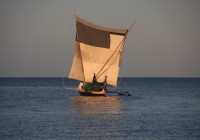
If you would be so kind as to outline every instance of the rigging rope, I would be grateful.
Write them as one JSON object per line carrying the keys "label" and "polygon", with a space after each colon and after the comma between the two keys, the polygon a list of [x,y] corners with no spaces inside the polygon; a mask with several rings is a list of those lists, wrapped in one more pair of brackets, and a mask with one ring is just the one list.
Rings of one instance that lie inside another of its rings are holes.
{"label": "rigging rope", "polygon": [[[102,72],[98,77],[97,75],[97,79],[107,71],[116,61],[118,57],[118,56],[120,53],[121,48],[123,48],[123,45],[121,45],[120,49],[119,47],[118,53],[115,58],[113,62]],[[124,38],[124,40],[125,40],[125,39]]]}
{"label": "rigging rope", "polygon": [[126,37],[124,37],[119,44],[113,53],[108,59],[106,62],[97,74],[96,77],[100,78],[98,77],[100,76],[98,76],[102,70],[103,70],[106,65],[110,60],[113,56],[122,43],[123,41],[124,43],[125,38]]}
{"label": "rigging rope", "polygon": [[[69,47],[67,47],[67,52],[69,52],[71,44],[73,43],[71,43],[72,39],[71,40],[72,36],[72,27],[74,20],[74,15],[72,15],[71,19],[72,17],[70,24],[70,28],[69,32],[68,36],[69,34],[68,43]],[[66,77],[65,74],[64,74],[62,82],[62,88],[64,88],[65,82]],[[67,60],[69,60],[69,56],[71,55],[67,55]],[[75,29],[76,28],[73,28],[73,33]],[[67,65],[66,67],[66,72],[67,70]],[[70,72],[69,71],[69,73],[70,73]],[[69,75],[69,74],[68,73],[68,75]]]}

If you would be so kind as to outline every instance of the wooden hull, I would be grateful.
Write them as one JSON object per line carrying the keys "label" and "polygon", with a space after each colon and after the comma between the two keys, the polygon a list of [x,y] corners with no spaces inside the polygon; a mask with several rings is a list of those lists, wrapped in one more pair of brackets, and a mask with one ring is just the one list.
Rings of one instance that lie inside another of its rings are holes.
{"label": "wooden hull", "polygon": [[85,96],[105,96],[106,94],[105,90],[104,89],[101,91],[85,91],[81,89],[79,91],[80,95]]}

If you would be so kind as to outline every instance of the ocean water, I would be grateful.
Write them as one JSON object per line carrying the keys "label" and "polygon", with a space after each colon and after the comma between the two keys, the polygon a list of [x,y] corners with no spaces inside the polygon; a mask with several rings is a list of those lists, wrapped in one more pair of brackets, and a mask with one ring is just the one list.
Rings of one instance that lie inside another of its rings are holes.
{"label": "ocean water", "polygon": [[[200,140],[200,78],[119,78],[119,88],[130,91],[132,96],[120,96],[117,94],[109,94],[105,97],[91,97],[79,96],[78,91],[72,91],[61,89],[62,78],[0,78],[0,140],[60,140],[81,139],[86,140],[95,139],[111,139],[124,140],[128,139],[133,140],[147,139],[158,140]],[[73,87],[77,86],[78,82],[66,79],[65,87]]]}

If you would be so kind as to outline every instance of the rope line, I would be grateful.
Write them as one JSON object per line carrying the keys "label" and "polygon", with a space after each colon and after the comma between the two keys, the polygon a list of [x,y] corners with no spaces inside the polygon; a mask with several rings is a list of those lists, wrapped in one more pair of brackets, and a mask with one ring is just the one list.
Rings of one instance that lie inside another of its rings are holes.
{"label": "rope line", "polygon": [[109,65],[98,77],[97,75],[97,79],[101,77],[100,76],[104,74],[116,61],[118,56],[119,56],[121,48],[123,48],[123,45],[121,45],[121,47],[119,49],[118,53],[115,58],[113,62],[110,64],[112,65]]}
{"label": "rope line", "polygon": [[125,36],[118,45],[114,52],[113,53],[108,59],[106,62],[97,74],[96,76],[99,77],[98,75],[99,75],[102,70],[103,70],[106,65],[110,60],[113,56],[119,47],[125,39]]}
{"label": "rope line", "polygon": [[[72,30],[71,29],[73,29],[73,32],[74,30],[74,28],[73,28],[72,27],[74,20],[74,13],[71,18],[72,18],[70,25],[69,38],[68,39],[68,43],[69,47],[67,47],[67,52],[69,52],[71,44],[73,43],[71,43],[72,41]],[[62,80],[62,88],[64,88],[66,76],[65,77],[65,73]],[[67,55],[67,59],[69,59],[69,56],[71,55]],[[66,67],[66,72],[67,70],[67,65]],[[69,76],[70,71],[68,74]]]}

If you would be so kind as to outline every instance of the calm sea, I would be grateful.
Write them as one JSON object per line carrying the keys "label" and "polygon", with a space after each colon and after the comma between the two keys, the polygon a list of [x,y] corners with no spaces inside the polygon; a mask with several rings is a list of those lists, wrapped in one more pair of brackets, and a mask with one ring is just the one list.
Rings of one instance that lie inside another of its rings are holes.
{"label": "calm sea", "polygon": [[[119,88],[123,88],[131,92],[132,96],[120,96],[117,94],[109,94],[105,97],[89,97],[79,96],[78,91],[68,91],[61,88],[62,78],[0,78],[0,139],[3,140],[58,140],[83,139],[87,140],[94,139],[126,139],[135,140],[139,139],[166,140],[200,140],[200,78],[123,78],[119,79]],[[75,87],[78,83],[72,80],[66,80],[65,87]]]}

